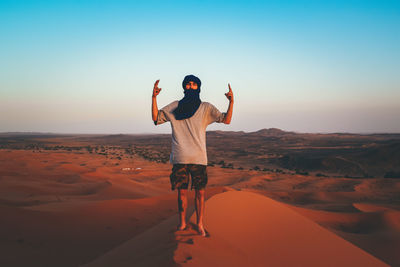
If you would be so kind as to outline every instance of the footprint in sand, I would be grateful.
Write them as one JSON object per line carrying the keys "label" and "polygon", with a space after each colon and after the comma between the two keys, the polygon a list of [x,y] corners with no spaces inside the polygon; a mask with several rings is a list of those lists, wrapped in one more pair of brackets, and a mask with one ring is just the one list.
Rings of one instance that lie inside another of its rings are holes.
{"label": "footprint in sand", "polygon": [[185,242],[185,243],[190,244],[194,244],[194,242],[192,238],[191,238],[186,241]]}
{"label": "footprint in sand", "polygon": [[190,260],[192,260],[192,256],[188,255],[190,256],[187,256],[184,262],[185,263]]}
{"label": "footprint in sand", "polygon": [[[186,228],[182,230],[175,230],[175,240],[179,243],[191,245],[194,245],[196,239],[199,238],[203,238],[197,229],[197,225],[193,224],[194,223],[191,223],[187,224]],[[208,237],[210,236],[208,232],[206,230],[206,237]]]}

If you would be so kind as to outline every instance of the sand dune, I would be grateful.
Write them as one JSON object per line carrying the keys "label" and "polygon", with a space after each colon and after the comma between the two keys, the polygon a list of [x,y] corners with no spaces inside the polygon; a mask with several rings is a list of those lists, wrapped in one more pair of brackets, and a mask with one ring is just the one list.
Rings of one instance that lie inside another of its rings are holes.
{"label": "sand dune", "polygon": [[[0,231],[1,266],[77,266],[101,259],[113,251],[118,255],[120,245],[140,237],[149,243],[138,242],[137,249],[132,250],[132,243],[127,243],[127,262],[155,265],[196,264],[201,253],[215,252],[222,258],[228,259],[238,265],[248,263],[249,252],[245,251],[232,240],[214,233],[223,233],[226,226],[213,224],[211,214],[213,197],[206,205],[206,221],[211,238],[201,239],[192,226],[186,232],[173,232],[178,220],[170,217],[176,214],[176,192],[170,192],[169,177],[171,166],[167,164],[151,162],[135,155],[115,150],[108,151],[108,156],[81,151],[19,150],[0,149],[0,211],[2,215]],[[400,236],[399,179],[377,178],[359,179],[276,173],[215,167],[209,167],[209,182],[205,199],[225,191],[227,185],[233,189],[250,191],[273,199],[337,235],[370,254],[393,266],[400,266]],[[241,232],[251,240],[248,227],[240,228],[233,225],[229,231]],[[217,215],[225,221],[232,215],[217,211]],[[193,211],[193,192],[190,192],[189,210]],[[278,217],[272,209],[266,213]],[[111,266],[116,266],[120,263],[118,259]],[[224,203],[225,209],[232,205]],[[240,214],[249,214],[247,209]],[[261,230],[256,234],[263,236]],[[121,160],[115,157],[121,155]],[[308,241],[301,240],[307,245]],[[157,227],[151,231],[146,230]]]}
{"label": "sand dune", "polygon": [[319,210],[315,210],[288,205],[288,207],[317,223],[366,251],[384,260],[394,266],[399,266],[400,256],[398,252],[400,247],[399,237],[400,235],[400,212],[391,208],[378,205],[363,203],[352,203],[359,212],[332,212]]}
{"label": "sand dune", "polygon": [[271,199],[252,192],[238,191],[229,191],[212,196],[206,203],[206,212],[205,223],[208,237],[204,238],[198,235],[194,229],[195,213],[190,217],[191,227],[184,231],[174,232],[178,219],[174,216],[119,246],[85,266],[144,266],[173,265],[178,264],[184,266],[328,266],[388,266],[381,261],[289,208],[285,205]]}

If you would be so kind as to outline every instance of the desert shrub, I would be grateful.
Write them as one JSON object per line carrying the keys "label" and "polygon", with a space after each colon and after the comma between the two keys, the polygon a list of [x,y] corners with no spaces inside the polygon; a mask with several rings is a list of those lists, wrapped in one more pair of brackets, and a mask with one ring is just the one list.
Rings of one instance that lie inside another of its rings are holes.
{"label": "desert shrub", "polygon": [[308,175],[310,174],[306,171],[303,171],[296,169],[296,174],[303,175]]}
{"label": "desert shrub", "polygon": [[388,172],[386,172],[384,176],[384,178],[400,178],[400,172],[390,171]]}
{"label": "desert shrub", "polygon": [[229,163],[231,164],[226,165],[222,165],[221,168],[226,168],[233,169],[233,167],[234,169],[233,164]]}
{"label": "desert shrub", "polygon": [[92,153],[93,149],[89,144],[88,146],[86,146],[87,151],[90,153]]}

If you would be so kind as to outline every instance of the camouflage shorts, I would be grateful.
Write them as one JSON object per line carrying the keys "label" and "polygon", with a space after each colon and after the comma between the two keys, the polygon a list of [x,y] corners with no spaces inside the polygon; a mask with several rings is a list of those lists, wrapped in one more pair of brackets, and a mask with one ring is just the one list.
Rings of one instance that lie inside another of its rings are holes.
{"label": "camouflage shorts", "polygon": [[208,181],[208,178],[206,169],[207,165],[189,164],[174,164],[172,168],[172,172],[170,176],[171,188],[172,190],[179,189],[188,189],[189,179],[189,174],[191,177],[191,191],[193,188],[198,189],[204,189]]}

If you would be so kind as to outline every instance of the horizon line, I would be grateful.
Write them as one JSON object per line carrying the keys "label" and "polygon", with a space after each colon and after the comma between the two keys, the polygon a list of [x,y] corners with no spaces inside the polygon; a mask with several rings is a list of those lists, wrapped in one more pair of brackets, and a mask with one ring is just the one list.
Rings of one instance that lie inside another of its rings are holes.
{"label": "horizon line", "polygon": [[[238,131],[216,130],[208,130],[205,132],[233,132],[237,133],[241,132],[247,134],[251,133],[255,133],[264,130],[276,130],[281,131],[286,133],[303,134],[350,134],[355,135],[377,135],[388,134],[388,135],[392,134],[396,135],[400,134],[400,132],[308,132],[288,131],[277,128],[262,128],[255,131]],[[73,133],[53,132],[47,132],[25,131],[12,131],[8,132],[0,132],[0,135],[7,134],[42,134],[65,135],[161,135],[170,134],[172,133],[156,133],[152,132],[134,133],[81,133],[77,132]]]}

